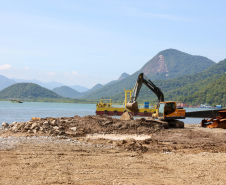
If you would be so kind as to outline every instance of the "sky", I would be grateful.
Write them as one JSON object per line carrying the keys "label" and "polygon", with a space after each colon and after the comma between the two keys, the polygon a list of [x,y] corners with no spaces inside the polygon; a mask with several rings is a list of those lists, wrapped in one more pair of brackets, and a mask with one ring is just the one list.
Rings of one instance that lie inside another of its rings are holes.
{"label": "sky", "polygon": [[159,52],[166,49],[173,48],[194,55],[204,56],[216,62],[226,59],[226,38],[225,34],[226,26],[226,1],[220,0],[213,1],[209,0],[139,0],[35,0],[0,0],[0,74],[9,78],[13,78],[30,80],[35,79],[45,82],[55,81],[68,85],[80,85],[90,88],[99,83],[104,84],[117,79],[124,72],[132,74],[138,70]]}

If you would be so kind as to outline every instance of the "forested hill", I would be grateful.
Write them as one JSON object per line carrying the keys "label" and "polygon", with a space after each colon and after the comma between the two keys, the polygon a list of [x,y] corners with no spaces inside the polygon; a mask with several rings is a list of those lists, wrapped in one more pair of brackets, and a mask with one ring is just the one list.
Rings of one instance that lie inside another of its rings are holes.
{"label": "forested hill", "polygon": [[216,63],[209,59],[205,57],[192,55],[173,49],[168,49],[158,53],[157,55],[150,60],[143,66],[139,72],[143,72],[146,77],[153,79],[151,80],[162,79],[168,79],[191,74],[198,73],[216,64]]}
{"label": "forested hill", "polygon": [[123,88],[127,89],[132,88],[135,84],[139,73],[144,72],[145,75],[152,80],[164,80],[172,78],[196,73],[204,70],[216,64],[205,57],[198,56],[194,56],[189,54],[184,53],[174,49],[167,49],[159,53],[149,61],[139,70],[133,74],[118,82],[104,86],[104,87],[86,95],[81,98],[86,99],[98,99],[102,97],[107,97],[112,96],[124,91]]}
{"label": "forested hill", "polygon": [[181,100],[190,104],[192,104],[196,105],[202,103],[207,103],[213,106],[216,105],[223,105],[221,106],[226,107],[226,74],[222,74],[221,77],[222,78],[217,79],[217,80],[210,83],[206,86],[203,86],[200,90],[195,92],[195,93],[190,95],[186,97],[182,97]]}
{"label": "forested hill", "polygon": [[0,91],[0,98],[3,99],[11,99],[15,98],[26,99],[32,99],[49,98],[63,98],[54,92],[38,85],[33,83],[16,83]]}
{"label": "forested hill", "polygon": [[[221,61],[213,66],[199,73],[184,76],[166,80],[155,80],[153,81],[156,86],[160,87],[165,96],[165,100],[168,101],[172,100],[175,101],[179,100],[187,103],[196,105],[201,103],[218,104],[223,104],[224,100],[224,96],[222,92],[225,92],[226,88],[226,85],[223,85],[223,80],[225,79],[226,73],[225,75],[226,69],[226,59]],[[150,101],[154,102],[157,101],[156,95],[144,85],[143,85],[138,98],[139,101]],[[124,91],[113,96],[109,96],[115,101],[119,101],[124,99]],[[218,80],[222,81],[222,85],[217,86],[216,90],[213,90],[215,88],[214,83],[217,83]],[[201,98],[202,93],[203,91],[208,92]],[[214,91],[206,91],[208,87]],[[214,94],[215,98],[214,99],[212,94]],[[203,101],[206,100],[206,102]],[[208,98],[211,97],[213,98]]]}
{"label": "forested hill", "polygon": [[61,96],[69,98],[77,98],[81,96],[81,93],[67,86],[63,86],[55,88],[54,87],[53,92],[54,92]]}

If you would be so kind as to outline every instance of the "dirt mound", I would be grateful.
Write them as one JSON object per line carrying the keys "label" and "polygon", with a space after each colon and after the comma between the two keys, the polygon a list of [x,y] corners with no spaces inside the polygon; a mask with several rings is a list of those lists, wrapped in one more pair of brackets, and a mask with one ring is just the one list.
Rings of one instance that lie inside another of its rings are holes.
{"label": "dirt mound", "polygon": [[120,120],[133,120],[133,116],[127,112],[124,112],[120,118]]}
{"label": "dirt mound", "polygon": [[133,120],[129,120],[127,121],[118,119],[103,115],[98,115],[94,116],[88,116],[82,117],[76,116],[72,117],[50,118],[50,117],[33,120],[26,122],[15,122],[10,125],[1,128],[6,132],[15,132],[13,133],[19,132],[26,133],[34,135],[50,135],[54,136],[59,135],[65,135],[74,137],[83,136],[87,134],[102,133],[110,134],[114,133],[125,134],[148,134],[158,132],[165,128],[160,123],[146,122],[144,118]]}

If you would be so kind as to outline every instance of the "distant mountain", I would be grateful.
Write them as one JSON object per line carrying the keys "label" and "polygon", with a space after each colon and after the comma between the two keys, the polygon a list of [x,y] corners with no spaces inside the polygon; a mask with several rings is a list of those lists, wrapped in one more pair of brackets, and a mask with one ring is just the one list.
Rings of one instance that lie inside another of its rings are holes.
{"label": "distant mountain", "polygon": [[[35,83],[41,86],[51,90],[55,88],[65,86],[64,84],[57,82],[53,81],[49,82],[42,82],[38,80],[35,79],[31,80],[18,79],[12,78],[15,82],[19,83],[24,82],[31,83]],[[88,90],[90,89],[79,85],[74,85],[76,86],[69,86],[73,89],[79,92],[83,92]]]}
{"label": "distant mountain", "polygon": [[81,93],[67,86],[63,86],[55,88],[54,87],[53,92],[54,92],[61,96],[69,98],[77,98],[81,96]]}
{"label": "distant mountain", "polygon": [[120,81],[125,78],[129,76],[130,76],[130,75],[124,72],[119,78],[117,81]]}
{"label": "distant mountain", "polygon": [[141,68],[139,72],[143,72],[146,77],[153,79],[151,80],[160,79],[166,79],[197,73],[202,71],[215,64],[213,61],[205,57],[192,55],[173,49],[168,49],[158,53],[157,55],[150,60]]}
{"label": "distant mountain", "polygon": [[87,94],[102,88],[104,86],[101,84],[97,84],[94,86],[89,90],[83,93]]}
{"label": "distant mountain", "polygon": [[0,91],[0,98],[5,99],[11,99],[15,98],[26,99],[30,99],[47,98],[63,98],[54,92],[45,88],[33,83],[16,83]]}
{"label": "distant mountain", "polygon": [[207,58],[199,56],[195,56],[173,49],[168,49],[158,53],[157,55],[150,60],[139,70],[133,74],[125,78],[120,81],[113,83],[91,93],[90,93],[80,98],[89,99],[98,99],[102,97],[109,97],[117,94],[121,92],[122,93],[124,92],[123,89],[129,89],[133,88],[136,82],[139,73],[143,72],[146,76],[152,80],[165,80],[186,75],[197,73],[202,71],[214,65],[215,63]]}
{"label": "distant mountain", "polygon": [[42,82],[40,81],[35,79],[31,80],[18,79],[12,78],[12,79],[18,83],[24,82],[29,83],[34,83],[46,88],[50,90],[51,90],[57,87],[64,86],[64,84],[53,81],[49,82],[44,83],[46,82]]}
{"label": "distant mountain", "polygon": [[89,90],[89,88],[83,86],[77,85],[73,85],[75,86],[70,86],[71,88],[79,92],[84,92]]}
{"label": "distant mountain", "polygon": [[11,85],[17,83],[13,80],[9,79],[6,77],[2,75],[0,75],[0,92],[3,88],[4,89]]}
{"label": "distant mountain", "polygon": [[124,73],[118,78],[120,79],[111,81],[104,85],[104,86],[109,85],[122,80],[123,79],[131,75],[128,75],[130,74]]}
{"label": "distant mountain", "polygon": [[114,83],[118,81],[116,80],[112,80],[114,81],[111,81],[105,84],[104,86],[106,86]]}

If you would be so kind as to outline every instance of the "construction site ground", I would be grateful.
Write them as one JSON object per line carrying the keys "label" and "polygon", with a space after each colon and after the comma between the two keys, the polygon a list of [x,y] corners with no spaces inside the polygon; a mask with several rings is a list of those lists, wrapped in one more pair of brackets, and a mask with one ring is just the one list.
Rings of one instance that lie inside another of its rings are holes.
{"label": "construction site ground", "polygon": [[[13,129],[3,130],[0,133],[0,185],[5,184],[91,184],[126,184],[222,184],[226,184],[226,131],[223,129],[217,129],[201,128],[198,124],[186,125],[184,129],[175,128],[165,129],[158,125],[144,123],[144,121],[122,121],[106,117],[76,117],[70,126],[77,126],[76,130],[77,134],[68,131],[69,127],[59,134],[53,134],[56,132],[45,132],[38,130],[37,132]],[[92,126],[98,123],[96,127],[92,133]],[[61,121],[58,126],[62,125],[66,123]],[[121,124],[120,129],[116,126]],[[135,124],[135,128],[130,126]]]}

